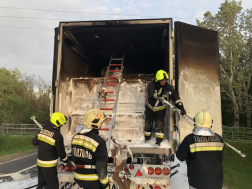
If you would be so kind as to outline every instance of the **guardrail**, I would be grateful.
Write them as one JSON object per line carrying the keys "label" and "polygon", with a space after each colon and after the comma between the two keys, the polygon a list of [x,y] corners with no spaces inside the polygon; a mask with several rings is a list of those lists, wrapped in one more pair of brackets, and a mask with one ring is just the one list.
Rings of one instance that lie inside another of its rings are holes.
{"label": "guardrail", "polygon": [[[2,135],[12,135],[24,137],[23,136],[33,135],[37,133],[40,129],[36,124],[18,124],[4,123],[0,123],[0,131]],[[250,141],[252,141],[252,128],[242,127],[234,127],[222,126],[222,135],[223,139],[230,140]],[[41,124],[42,126],[45,124]]]}
{"label": "guardrail", "polygon": [[12,135],[24,137],[24,136],[33,135],[37,133],[40,130],[36,124],[18,124],[4,123],[0,123],[0,131],[2,135]]}
{"label": "guardrail", "polygon": [[222,135],[223,139],[229,140],[233,140],[248,141],[252,141],[252,128],[242,127],[234,127],[222,126]]}

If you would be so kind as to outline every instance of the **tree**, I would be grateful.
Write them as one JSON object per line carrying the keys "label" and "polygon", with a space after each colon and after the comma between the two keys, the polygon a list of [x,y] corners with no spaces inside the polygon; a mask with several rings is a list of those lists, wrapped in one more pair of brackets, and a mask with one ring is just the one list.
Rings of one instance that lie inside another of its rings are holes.
{"label": "tree", "polygon": [[251,98],[251,94],[249,94],[249,90],[251,86],[250,82],[251,76],[251,56],[248,52],[250,41],[246,33],[251,29],[251,11],[247,10],[242,13],[241,1],[237,2],[234,0],[230,1],[226,0],[221,5],[218,12],[214,17],[209,11],[204,14],[204,18],[202,22],[197,20],[198,27],[199,26],[207,28],[217,30],[219,34],[220,70],[221,88],[221,92],[225,94],[221,97],[226,96],[232,102],[234,117],[234,126],[237,127],[239,126],[239,114],[242,113],[247,112],[247,126],[251,125],[251,114],[251,110],[249,100]]}
{"label": "tree", "polygon": [[241,111],[242,109],[244,114],[245,112],[247,119],[247,127],[252,127],[251,123],[252,99],[252,93],[251,91],[252,85],[251,81],[252,77],[252,8],[251,10],[247,10],[241,14],[241,27],[243,34],[244,48],[241,57],[241,63],[239,69],[243,71],[241,72],[240,73],[240,83],[242,84],[242,88],[243,90],[241,96],[241,101],[245,103],[243,104],[246,106],[241,106]]}
{"label": "tree", "polygon": [[36,79],[36,98],[38,109],[41,111],[37,112],[36,118],[37,116],[38,120],[45,120],[44,123],[47,120],[50,113],[50,100],[49,96],[51,92],[51,86],[47,83],[49,82],[44,81],[41,77],[38,77],[37,81]]}
{"label": "tree", "polygon": [[18,94],[20,94],[22,90],[19,84],[19,80],[21,76],[21,73],[17,70],[10,71],[4,68],[0,68],[0,122],[7,122],[11,121],[12,117],[12,115],[11,114],[14,108],[14,106],[20,103],[20,99]]}
{"label": "tree", "polygon": [[38,76],[38,80],[35,75],[31,75],[23,74],[17,69],[12,70],[8,70],[4,68],[0,68],[0,123],[33,123],[30,119],[31,116],[35,115],[41,123],[45,123],[48,120],[50,103],[49,94],[51,92],[51,88],[49,84],[39,77]]}

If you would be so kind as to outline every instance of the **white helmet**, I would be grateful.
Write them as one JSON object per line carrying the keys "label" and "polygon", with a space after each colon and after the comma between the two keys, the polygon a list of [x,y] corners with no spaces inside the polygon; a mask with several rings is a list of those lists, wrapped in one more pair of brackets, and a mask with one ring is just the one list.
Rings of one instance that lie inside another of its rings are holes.
{"label": "white helmet", "polygon": [[209,128],[213,127],[212,126],[213,121],[211,116],[209,112],[208,114],[208,112],[204,110],[199,112],[195,115],[194,119],[196,128],[197,127]]}
{"label": "white helmet", "polygon": [[206,111],[204,110],[199,112],[195,115],[194,120],[195,124],[193,124],[197,127],[194,127],[192,131],[195,135],[208,136],[214,136],[215,134],[211,128],[212,126],[213,121],[211,115]]}
{"label": "white helmet", "polygon": [[100,128],[103,121],[107,119],[105,115],[102,110],[96,109],[91,109],[89,110],[85,113],[84,118],[83,124],[88,127],[94,129],[98,129]]}

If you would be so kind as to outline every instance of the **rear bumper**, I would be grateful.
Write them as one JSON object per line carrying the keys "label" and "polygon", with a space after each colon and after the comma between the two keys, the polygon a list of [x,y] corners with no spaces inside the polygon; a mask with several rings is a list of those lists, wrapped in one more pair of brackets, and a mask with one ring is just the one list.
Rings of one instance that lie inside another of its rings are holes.
{"label": "rear bumper", "polygon": [[[132,184],[131,182],[130,189],[155,189],[153,188],[157,189],[155,188],[160,189],[170,189],[170,185],[164,185],[148,184],[140,184],[142,185],[136,184]],[[118,184],[112,183],[110,183],[110,188],[115,189],[119,189],[117,185]]]}
{"label": "rear bumper", "polygon": [[170,185],[152,185],[154,184],[150,185],[143,185],[131,184],[130,187],[130,189],[152,189],[156,188],[161,189],[170,189]]}

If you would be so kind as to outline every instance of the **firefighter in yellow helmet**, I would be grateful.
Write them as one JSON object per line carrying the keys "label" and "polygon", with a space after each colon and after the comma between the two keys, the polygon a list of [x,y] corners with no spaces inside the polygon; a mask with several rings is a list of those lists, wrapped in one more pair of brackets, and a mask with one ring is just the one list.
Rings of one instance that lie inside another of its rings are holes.
{"label": "firefighter in yellow helmet", "polygon": [[32,144],[36,146],[38,145],[38,155],[37,159],[38,173],[38,185],[37,189],[41,189],[45,186],[45,189],[54,189],[59,188],[59,183],[57,175],[57,170],[58,158],[59,156],[64,163],[69,163],[70,159],[66,155],[64,145],[63,138],[60,132],[60,128],[67,122],[67,118],[63,113],[56,112],[51,115],[50,119],[42,129],[38,133],[32,140]]}
{"label": "firefighter in yellow helmet", "polygon": [[146,141],[150,140],[152,131],[153,124],[153,120],[155,119],[156,127],[155,125],[156,141],[156,145],[158,145],[159,146],[163,139],[164,133],[164,118],[166,109],[166,105],[161,102],[160,98],[164,97],[166,98],[169,96],[175,103],[176,107],[180,109],[181,110],[181,114],[186,114],[186,112],[180,99],[180,98],[171,85],[169,85],[167,81],[169,78],[167,73],[163,70],[159,70],[156,74],[155,79],[151,82],[149,84],[147,88],[148,93],[148,97],[146,105],[145,114],[145,141]]}
{"label": "firefighter in yellow helmet", "polygon": [[72,161],[76,164],[76,168],[74,174],[74,179],[80,187],[82,187],[85,189],[109,189],[109,181],[107,173],[107,163],[108,157],[106,145],[105,141],[98,134],[98,130],[101,126],[102,122],[106,120],[106,116],[101,110],[97,109],[91,109],[86,112],[84,116],[83,127],[73,138],[72,143]]}
{"label": "firefighter in yellow helmet", "polygon": [[206,111],[204,110],[197,113],[194,119],[195,123],[195,127],[192,131],[193,133],[186,136],[179,147],[176,153],[177,158],[181,161],[187,161],[187,171],[189,184],[191,189],[195,188],[200,189],[221,189],[223,184],[223,171],[222,167],[223,153],[223,141],[222,137],[212,131],[212,125],[213,121],[211,115]]}

